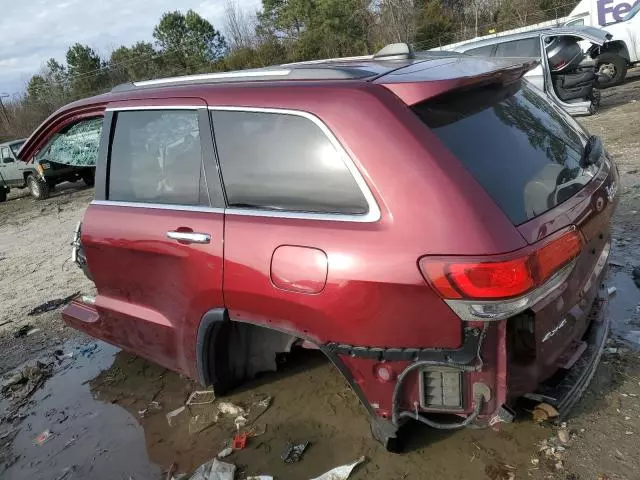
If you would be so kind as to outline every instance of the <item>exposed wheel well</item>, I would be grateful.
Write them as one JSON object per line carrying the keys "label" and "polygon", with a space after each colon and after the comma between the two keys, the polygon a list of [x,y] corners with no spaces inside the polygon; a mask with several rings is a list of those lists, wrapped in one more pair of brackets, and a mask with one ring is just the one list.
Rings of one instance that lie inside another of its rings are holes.
{"label": "exposed wheel well", "polygon": [[600,48],[600,53],[614,53],[620,56],[625,59],[629,62],[630,61],[630,57],[628,49],[626,45],[623,41],[613,41],[606,44],[606,45]]}
{"label": "exposed wheel well", "polygon": [[212,385],[221,393],[246,379],[253,378],[257,373],[277,370],[276,354],[289,352],[299,338],[290,334],[260,326],[246,323],[231,321],[225,309],[215,309],[207,312],[201,320],[197,338],[197,357],[198,379],[202,385]]}

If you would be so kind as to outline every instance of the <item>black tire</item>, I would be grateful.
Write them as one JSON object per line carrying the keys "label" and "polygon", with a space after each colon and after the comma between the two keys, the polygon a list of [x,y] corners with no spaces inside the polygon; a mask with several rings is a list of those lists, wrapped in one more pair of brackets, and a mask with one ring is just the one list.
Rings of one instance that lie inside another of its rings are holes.
{"label": "black tire", "polygon": [[596,88],[609,88],[623,83],[627,72],[627,60],[615,53],[603,53],[596,58],[596,68],[599,72],[607,69],[613,71],[613,76],[608,80],[598,80],[596,84]]}
{"label": "black tire", "polygon": [[91,172],[83,173],[82,175],[82,179],[86,186],[91,187],[93,187],[95,183],[95,173],[96,172],[92,171]]}
{"label": "black tire", "polygon": [[7,195],[8,191],[5,187],[1,186],[0,187],[0,203],[5,202],[7,198]]}
{"label": "black tire", "polygon": [[34,198],[38,200],[42,200],[48,198],[50,194],[50,188],[46,181],[44,181],[37,177],[33,175],[29,175],[27,179],[27,184],[29,188],[31,194]]}

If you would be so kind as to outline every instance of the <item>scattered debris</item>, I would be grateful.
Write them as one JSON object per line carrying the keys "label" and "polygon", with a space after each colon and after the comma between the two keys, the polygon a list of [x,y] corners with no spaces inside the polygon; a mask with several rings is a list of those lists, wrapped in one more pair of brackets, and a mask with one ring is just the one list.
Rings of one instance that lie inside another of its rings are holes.
{"label": "scattered debris", "polygon": [[562,444],[566,444],[565,445],[569,443],[570,437],[569,433],[565,425],[563,423],[563,425],[558,431],[558,435],[557,433],[558,438]]}
{"label": "scattered debris", "polygon": [[615,287],[609,287],[607,290],[608,296],[610,297],[616,294],[617,290],[617,288]]}
{"label": "scattered debris", "polygon": [[558,460],[555,464],[555,469],[558,470],[562,470],[564,468],[564,464],[563,464],[562,460]]}
{"label": "scattered debris", "polygon": [[77,347],[76,349],[79,354],[84,356],[86,357],[90,357],[96,352],[98,348],[98,344],[94,342],[93,342],[89,344],[81,347]]}
{"label": "scattered debris", "polygon": [[81,293],[78,291],[68,297],[50,300],[42,304],[37,306],[27,313],[28,316],[32,316],[37,315],[54,310],[62,306],[67,304],[77,296]]}
{"label": "scattered debris", "polygon": [[233,448],[229,447],[227,447],[218,453],[217,457],[220,459],[224,458],[232,454],[233,452]]}
{"label": "scattered debris", "polygon": [[195,391],[191,393],[186,402],[186,406],[199,405],[204,405],[212,403],[215,399],[214,391],[210,390],[204,391]]}
{"label": "scattered debris", "polygon": [[273,477],[269,475],[259,475],[257,476],[250,476],[245,479],[247,480],[273,480]]}
{"label": "scattered debris", "polygon": [[532,465],[537,466],[538,466],[540,461],[539,460],[538,458],[532,458],[531,461]]}
{"label": "scattered debris", "polygon": [[233,480],[234,478],[236,468],[235,465],[219,461],[216,457],[213,460],[202,465],[197,469],[189,479],[190,480]]}
{"label": "scattered debris", "polygon": [[13,322],[12,320],[6,320],[1,323],[0,322],[0,327],[10,323],[14,323]]}
{"label": "scattered debris", "polygon": [[198,433],[204,430],[217,422],[219,416],[217,411],[213,410],[214,411],[205,411],[197,414],[191,417],[189,421],[189,433],[192,434]]}
{"label": "scattered debris", "polygon": [[230,402],[220,402],[217,406],[219,412],[223,414],[232,416],[236,417],[240,415],[244,415],[246,410]]}
{"label": "scattered debris", "polygon": [[285,451],[281,457],[284,462],[290,464],[299,462],[304,452],[310,443],[307,441],[299,444],[288,443],[286,447]]}
{"label": "scattered debris", "polygon": [[47,429],[41,433],[34,439],[34,443],[38,445],[41,445],[45,443],[49,440],[54,436],[52,432],[51,431]]}
{"label": "scattered debris", "polygon": [[361,464],[365,461],[365,457],[363,456],[354,462],[350,464],[337,467],[311,480],[346,480],[357,466]]}
{"label": "scattered debris", "polygon": [[244,449],[246,446],[247,441],[248,437],[246,433],[236,433],[236,434],[233,438],[232,442],[232,446],[233,450],[237,450]]}
{"label": "scattered debris", "polygon": [[138,411],[140,418],[145,418],[146,414],[153,411],[158,411],[162,409],[162,407],[160,403],[156,401],[151,401],[147,406],[147,407]]}
{"label": "scattered debris", "polygon": [[240,415],[234,419],[234,425],[236,426],[236,430],[238,430],[238,431],[247,424],[247,420],[244,416]]}
{"label": "scattered debris", "polygon": [[35,366],[26,366],[19,372],[13,375],[2,387],[2,392],[8,397],[12,399],[12,409],[8,416],[12,416],[45,382],[52,374],[53,367],[53,363],[47,364],[40,362],[36,362]]}
{"label": "scattered debris", "polygon": [[173,419],[184,412],[185,412],[186,408],[187,407],[183,406],[178,408],[167,413],[166,416],[168,424],[171,428],[173,425]]}
{"label": "scattered debris", "polygon": [[533,419],[537,422],[542,422],[548,420],[548,419],[558,417],[559,413],[554,407],[546,403],[540,403],[534,408],[533,413]]}
{"label": "scattered debris", "polygon": [[14,332],[14,337],[16,338],[20,338],[26,336],[29,331],[33,328],[31,324],[28,324],[24,325]]}

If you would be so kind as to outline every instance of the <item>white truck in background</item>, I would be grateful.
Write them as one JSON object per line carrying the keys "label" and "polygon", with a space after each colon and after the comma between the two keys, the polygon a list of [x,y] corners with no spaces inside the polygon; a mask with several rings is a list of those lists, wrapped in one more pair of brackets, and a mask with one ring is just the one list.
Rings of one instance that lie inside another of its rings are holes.
{"label": "white truck in background", "polygon": [[604,88],[620,84],[624,81],[628,67],[640,62],[640,16],[638,12],[640,8],[640,0],[597,0],[581,0],[568,17],[564,20],[563,25],[570,26],[586,25],[603,28],[613,36],[612,40],[601,47],[599,53],[595,59],[598,70],[609,75],[610,79],[606,82],[600,80],[599,87]]}

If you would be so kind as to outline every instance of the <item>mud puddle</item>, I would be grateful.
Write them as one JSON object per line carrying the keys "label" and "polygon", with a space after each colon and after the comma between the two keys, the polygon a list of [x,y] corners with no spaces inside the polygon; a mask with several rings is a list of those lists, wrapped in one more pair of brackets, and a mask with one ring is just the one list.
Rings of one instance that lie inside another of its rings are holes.
{"label": "mud puddle", "polygon": [[[233,418],[221,416],[217,422],[209,422],[207,415],[213,405],[198,407],[175,417],[170,427],[165,414],[184,405],[191,392],[199,388],[192,382],[161,367],[98,341],[98,348],[89,359],[78,355],[56,367],[56,372],[34,396],[23,412],[29,415],[13,427],[19,432],[8,448],[10,466],[3,472],[0,465],[0,477],[15,479],[160,479],[166,477],[165,471],[173,464],[177,472],[189,472],[212,458],[226,446],[235,433]],[[228,401],[247,410],[251,424],[244,429],[254,432],[245,449],[234,452],[224,460],[237,465],[237,478],[266,473],[280,479],[310,479],[338,465],[350,463],[362,456],[368,459],[349,478],[366,479],[423,478],[426,469],[437,478],[491,479],[535,477],[554,467],[530,462],[538,455],[537,443],[555,434],[553,428],[532,423],[527,418],[510,425],[500,425],[499,430],[471,430],[443,433],[412,424],[405,432],[408,440],[407,452],[401,456],[388,453],[371,437],[367,417],[347,384],[319,352],[303,352],[282,364],[279,373],[266,375],[216,401]],[[299,463],[286,465],[280,458],[288,442],[309,441],[310,445]],[[252,416],[256,403],[268,396],[272,397],[271,406],[252,421]],[[48,429],[52,435],[39,445],[37,436]],[[192,418],[200,414],[200,423],[194,427]],[[7,423],[0,425],[0,434],[6,431]],[[64,351],[73,350],[74,346],[66,345]]]}
{"label": "mud puddle", "polygon": [[608,279],[606,283],[608,287],[615,287],[616,291],[609,299],[608,306],[608,313],[611,318],[611,329],[612,337],[621,341],[633,349],[640,349],[640,289],[635,283],[632,277],[633,268],[640,265],[640,255],[635,253],[639,250],[631,247],[628,251],[635,254],[623,257],[615,254],[609,269]]}
{"label": "mud puddle", "polygon": [[[66,359],[56,366],[54,375],[32,396],[28,405],[20,411],[28,416],[21,421],[0,424],[0,433],[12,432],[17,434],[3,452],[6,470],[0,465],[0,478],[46,480],[79,478],[110,479],[160,479],[161,469],[149,461],[144,444],[144,432],[136,420],[125,410],[116,405],[95,400],[88,382],[110,366],[118,349],[100,342],[97,349],[88,358],[78,353],[74,359]],[[67,344],[64,351],[75,351],[74,346]],[[1,405],[3,412],[8,405],[6,401]]]}

